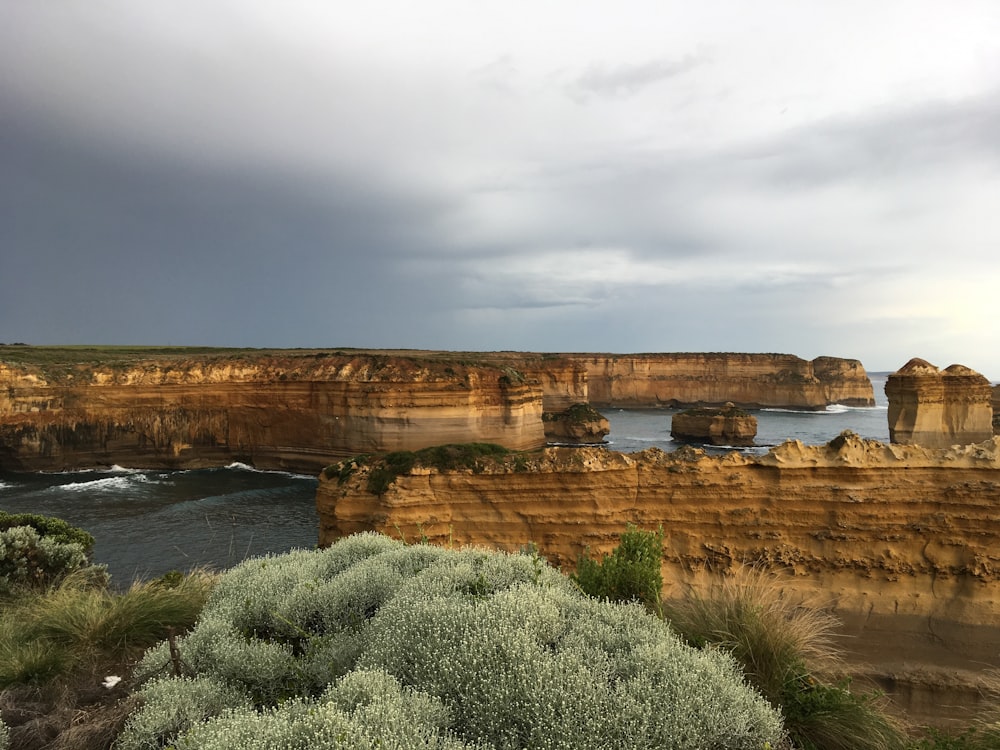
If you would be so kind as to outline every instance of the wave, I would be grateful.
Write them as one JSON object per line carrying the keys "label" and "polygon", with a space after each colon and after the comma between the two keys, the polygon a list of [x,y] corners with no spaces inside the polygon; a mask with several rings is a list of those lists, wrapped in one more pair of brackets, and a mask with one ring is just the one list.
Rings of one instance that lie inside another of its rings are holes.
{"label": "wave", "polygon": [[674,443],[673,438],[668,435],[666,436],[640,437],[641,436],[623,436],[613,439],[609,438],[604,441],[604,444],[610,446],[619,443],[665,443]]}
{"label": "wave", "polygon": [[259,469],[250,465],[240,462],[233,462],[224,467],[225,470],[239,471],[261,474],[269,474],[285,476],[298,479],[316,479],[315,475],[290,472],[279,470],[269,470]]}
{"label": "wave", "polygon": [[79,492],[98,489],[115,490],[125,490],[133,488],[138,484],[150,483],[152,480],[144,474],[138,473],[127,473],[123,475],[110,476],[87,481],[65,483],[47,488],[47,492],[56,492],[60,491]]}
{"label": "wave", "polygon": [[836,403],[827,405],[824,410],[811,410],[773,407],[761,408],[760,412],[801,414],[813,416],[819,416],[833,414],[840,414],[857,411],[860,412],[868,412],[884,410],[888,408],[886,405],[877,405],[868,407],[852,406]]}

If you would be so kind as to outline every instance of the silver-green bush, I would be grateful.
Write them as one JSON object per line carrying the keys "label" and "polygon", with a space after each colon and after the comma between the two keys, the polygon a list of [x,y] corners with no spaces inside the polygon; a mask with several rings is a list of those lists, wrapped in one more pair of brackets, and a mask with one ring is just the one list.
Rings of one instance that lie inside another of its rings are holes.
{"label": "silver-green bush", "polygon": [[5,530],[0,530],[0,595],[5,595],[29,588],[43,588],[68,574],[85,566],[88,562],[84,546],[76,542],[63,542],[48,536],[43,536],[31,526],[16,526]]}
{"label": "silver-green bush", "polygon": [[9,746],[9,731],[5,723],[0,718],[0,750],[8,750]]}
{"label": "silver-green bush", "polygon": [[[216,588],[197,627],[178,644],[185,664],[195,673],[246,697],[247,703],[200,714],[196,708],[170,715],[177,748],[266,747],[479,747],[496,749],[669,748],[688,750],[758,750],[783,738],[780,716],[745,683],[733,661],[721,653],[687,648],[664,623],[637,606],[590,600],[539,557],[472,550],[450,551],[425,545],[408,546],[373,534],[348,537],[327,550],[250,560],[225,575]],[[143,730],[151,743],[163,740],[165,680],[157,680],[145,693],[146,704],[130,720],[130,745],[120,744],[121,750],[139,750]],[[162,646],[146,654],[139,675],[159,674],[170,657]],[[194,681],[174,681],[188,703],[197,704]]]}

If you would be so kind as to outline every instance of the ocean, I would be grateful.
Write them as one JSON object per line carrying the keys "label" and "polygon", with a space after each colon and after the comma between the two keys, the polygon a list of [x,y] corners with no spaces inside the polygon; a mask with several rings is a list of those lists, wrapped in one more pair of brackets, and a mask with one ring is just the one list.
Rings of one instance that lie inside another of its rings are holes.
{"label": "ocean", "polygon": [[[183,471],[141,470],[125,468],[58,473],[0,473],[0,510],[15,513],[27,512],[59,517],[90,532],[95,537],[94,562],[107,565],[114,581],[123,586],[135,579],[155,577],[169,571],[206,567],[222,570],[250,557],[316,546],[318,523],[315,506],[316,477],[258,470],[235,463],[225,468]],[[758,419],[757,446],[740,450],[759,454],[791,438],[807,444],[824,444],[849,428],[863,437],[888,442],[887,405],[884,394],[885,373],[870,373],[877,404],[872,408],[854,408],[835,405],[819,412],[767,409],[752,412]],[[633,453],[653,446],[669,451],[679,447],[670,438],[671,409],[609,409],[604,412],[611,425],[608,448]]]}

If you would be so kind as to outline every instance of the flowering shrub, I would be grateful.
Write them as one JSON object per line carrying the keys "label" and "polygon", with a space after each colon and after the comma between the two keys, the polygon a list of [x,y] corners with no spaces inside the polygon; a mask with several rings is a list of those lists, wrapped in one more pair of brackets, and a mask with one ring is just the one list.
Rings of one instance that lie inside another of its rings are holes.
{"label": "flowering shrub", "polygon": [[[130,720],[126,750],[161,746],[168,724],[176,748],[396,747],[401,748],[651,748],[757,750],[784,737],[779,715],[745,683],[731,658],[719,652],[695,650],[681,643],[665,624],[636,605],[592,600],[538,557],[473,550],[451,551],[424,545],[408,546],[371,533],[347,538],[326,550],[249,560],[223,577],[195,629],[179,642],[182,659],[198,680],[157,679],[144,690],[145,705]],[[231,699],[222,710],[200,708],[202,685],[225,686]],[[170,659],[163,645],[147,653],[138,674],[150,677]],[[172,712],[166,693],[168,683],[183,694],[184,712]]]}

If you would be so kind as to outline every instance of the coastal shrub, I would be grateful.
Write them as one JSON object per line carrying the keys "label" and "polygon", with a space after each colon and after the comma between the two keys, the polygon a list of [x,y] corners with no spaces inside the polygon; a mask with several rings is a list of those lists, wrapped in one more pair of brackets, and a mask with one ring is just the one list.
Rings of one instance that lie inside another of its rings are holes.
{"label": "coastal shrub", "polygon": [[[447,730],[450,715],[444,705],[434,697],[403,687],[389,675],[375,671],[359,671],[347,676],[317,700],[295,700],[261,711],[245,708],[227,711],[208,721],[196,724],[172,745],[176,750],[231,750],[234,746],[246,750],[271,750],[275,748],[308,748],[312,750],[374,750],[380,748],[435,750],[463,750],[477,747],[450,736]],[[121,750],[133,750],[127,746]]]}
{"label": "coastal shrub", "polygon": [[[226,707],[209,717],[195,706],[170,728],[174,748],[354,747],[611,748],[656,747],[690,750],[757,750],[784,739],[780,715],[746,684],[734,659],[720,651],[700,651],[683,644],[667,625],[638,606],[591,599],[537,556],[404,544],[379,535],[363,534],[346,538],[327,549],[245,561],[221,578],[197,626],[177,643],[190,676],[228,687],[248,702]],[[159,747],[169,709],[162,684],[178,678],[160,678],[129,725],[129,744],[121,748]],[[148,652],[136,674],[148,679],[169,656],[163,644]]]}
{"label": "coastal shrub", "polygon": [[749,680],[772,704],[781,708],[789,734],[797,749],[806,750],[890,750],[903,747],[904,737],[901,727],[886,711],[878,693],[853,693],[846,682],[830,682],[827,676],[840,669],[840,653],[833,640],[838,620],[818,607],[784,596],[776,579],[758,568],[740,569],[704,594],[691,588],[683,598],[664,602],[664,616],[690,645],[723,649],[734,656]]}
{"label": "coastal shrub", "polygon": [[591,596],[620,602],[633,601],[641,602],[653,611],[658,611],[662,586],[663,531],[643,531],[630,524],[620,538],[620,542],[610,555],[604,555],[599,561],[585,556],[579,558],[576,571],[571,577],[584,592]]}
{"label": "coastal shrub", "polygon": [[76,543],[81,545],[85,553],[89,555],[95,542],[93,536],[84,530],[73,526],[62,519],[30,513],[12,514],[0,510],[0,532],[19,526],[30,526],[38,532],[39,536],[48,537],[57,542],[64,544]]}
{"label": "coastal shrub", "polygon": [[0,750],[8,750],[9,746],[9,731],[5,723],[0,718]]}
{"label": "coastal shrub", "polygon": [[62,541],[68,537],[61,535],[41,535],[32,525],[11,526],[0,532],[0,597],[7,597],[31,590],[42,590],[54,584],[67,575],[88,565],[87,548],[78,541]]}
{"label": "coastal shrub", "polygon": [[158,750],[171,745],[181,732],[196,723],[204,721],[218,715],[228,709],[235,709],[249,705],[248,697],[232,686],[212,677],[201,676],[196,678],[158,679],[147,683],[138,694],[145,704],[143,709],[130,715],[115,745],[116,750]]}

